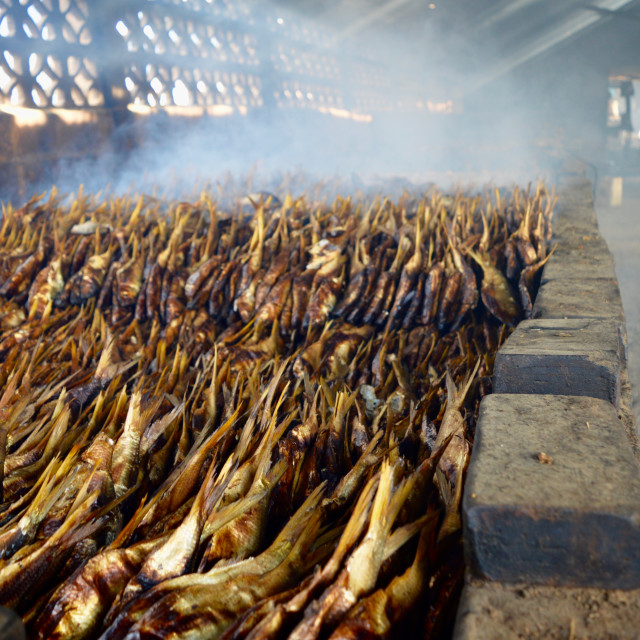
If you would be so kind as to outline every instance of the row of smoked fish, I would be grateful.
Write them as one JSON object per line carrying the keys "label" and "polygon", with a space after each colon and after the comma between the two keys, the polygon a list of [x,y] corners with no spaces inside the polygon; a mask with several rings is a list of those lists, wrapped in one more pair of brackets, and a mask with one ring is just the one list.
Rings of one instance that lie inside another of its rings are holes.
{"label": "row of smoked fish", "polygon": [[21,614],[30,638],[172,638],[277,639],[415,637],[441,637],[450,627],[463,572],[460,532],[460,499],[479,399],[489,391],[493,358],[511,327],[530,312],[536,279],[547,257],[553,196],[540,184],[533,189],[444,196],[434,188],[424,195],[312,203],[300,198],[258,195],[231,209],[221,209],[207,192],[191,202],[169,202],[148,196],[100,198],[79,193],[75,199],[35,198],[19,209],[5,208],[0,232],[0,604]]}

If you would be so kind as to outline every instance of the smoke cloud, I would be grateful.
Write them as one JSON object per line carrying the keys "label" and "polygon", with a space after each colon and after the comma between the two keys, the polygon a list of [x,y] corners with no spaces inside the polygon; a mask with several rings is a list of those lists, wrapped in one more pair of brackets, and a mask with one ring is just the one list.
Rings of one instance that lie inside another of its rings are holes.
{"label": "smoke cloud", "polygon": [[[313,46],[315,52],[338,60],[341,73],[334,83],[336,91],[345,98],[341,108],[321,112],[313,108],[279,107],[274,96],[265,95],[266,106],[222,117],[176,118],[162,112],[130,119],[119,126],[104,152],[92,159],[61,160],[37,189],[56,184],[63,191],[74,191],[83,182],[87,191],[159,190],[177,195],[191,191],[194,184],[219,183],[231,176],[239,184],[250,178],[253,189],[304,188],[304,184],[320,181],[331,182],[348,191],[374,186],[399,190],[410,184],[422,185],[432,180],[445,187],[458,183],[511,182],[553,178],[554,172],[567,158],[558,149],[548,117],[554,106],[553,94],[532,102],[531,78],[536,78],[536,86],[552,85],[554,74],[539,71],[546,67],[522,67],[527,75],[500,66],[505,54],[501,43],[473,40],[470,25],[447,25],[431,19],[437,8],[419,17],[385,27],[385,16],[366,12],[355,19],[326,15],[312,20],[323,35],[322,42]],[[263,50],[276,52],[280,34],[257,16],[252,27]],[[312,24],[310,16],[289,14],[276,4],[260,4],[260,15],[278,16],[283,23]],[[263,92],[281,89],[288,74],[264,63],[261,68]],[[361,77],[350,73],[366,64],[385,80],[377,87],[360,85]],[[413,2],[388,2],[396,13],[409,10]],[[368,107],[357,95],[369,91],[379,102]],[[295,177],[305,175],[307,182]]]}

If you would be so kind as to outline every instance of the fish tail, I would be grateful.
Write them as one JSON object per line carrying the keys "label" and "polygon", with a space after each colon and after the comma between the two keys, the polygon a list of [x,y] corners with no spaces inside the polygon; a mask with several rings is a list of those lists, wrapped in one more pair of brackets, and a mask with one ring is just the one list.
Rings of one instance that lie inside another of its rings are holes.
{"label": "fish tail", "polygon": [[206,394],[207,420],[213,422],[215,419],[217,411],[217,404],[216,400],[218,395],[218,385],[217,381],[218,377],[218,346],[216,342],[214,346],[213,361],[213,366],[211,376],[211,382],[208,390]]}
{"label": "fish tail", "polygon": [[50,431],[43,455],[43,458],[46,458],[53,453],[68,428],[71,413],[69,407],[65,406],[55,420]]}
{"label": "fish tail", "polygon": [[431,533],[440,515],[440,511],[434,511],[398,528],[389,536],[385,542],[383,557],[385,561],[389,558],[417,534],[429,529]]}
{"label": "fish tail", "polygon": [[[31,516],[31,514],[44,510],[49,511],[46,507],[47,500],[51,498],[51,492],[52,488],[55,484],[57,476],[55,468],[59,461],[58,457],[54,455],[54,458],[49,462],[42,475],[34,487],[38,489],[33,499],[25,511],[25,516]],[[49,498],[44,497],[49,495]]]}
{"label": "fish tail", "polygon": [[438,542],[459,530],[461,526],[460,505],[462,494],[463,483],[461,478],[457,474],[462,474],[468,461],[468,450],[465,446],[461,450],[455,464],[457,479],[453,485],[447,478],[441,469],[437,469],[435,476],[437,486],[445,506],[445,515],[438,534]]}
{"label": "fish tail", "polygon": [[115,339],[112,336],[107,339],[106,344],[101,353],[94,376],[95,379],[104,384],[111,380],[116,374],[118,368],[118,364],[114,362],[116,343]]}
{"label": "fish tail", "polygon": [[[416,215],[416,233],[415,242],[414,255],[420,255],[421,251],[422,241],[422,228],[421,221],[422,215]],[[424,206],[422,212],[424,215]]]}
{"label": "fish tail", "polygon": [[318,533],[321,525],[322,515],[319,511],[316,511],[311,514],[301,532],[297,538],[291,550],[290,555],[291,559],[300,557],[304,557],[318,537]]}
{"label": "fish tail", "polygon": [[268,394],[268,390],[264,390],[260,397],[253,408],[241,431],[236,450],[239,461],[243,461],[249,452],[253,438],[253,430],[261,407]]}
{"label": "fish tail", "polygon": [[65,482],[59,482],[57,487],[53,488],[58,480],[64,473],[60,474],[60,469],[68,470],[70,465],[66,465],[64,460],[59,469],[55,473],[51,463],[45,471],[44,480],[38,492],[27,510],[30,516],[33,514],[39,523],[58,500],[67,486]]}
{"label": "fish tail", "polygon": [[[284,395],[289,387],[289,383],[287,383],[282,396],[273,412],[273,417],[267,432],[263,438],[258,453],[260,457],[256,474],[256,481],[266,475],[271,464],[271,453],[274,446],[280,439],[289,426],[292,421],[285,419],[276,430],[277,413],[281,403],[284,399]],[[286,469],[286,465],[279,470],[272,474],[272,481],[274,485],[284,473]]]}
{"label": "fish tail", "polygon": [[479,369],[481,361],[481,358],[478,358],[472,372],[469,373],[460,392],[458,400],[461,405],[463,402]]}
{"label": "fish tail", "polygon": [[[393,485],[394,467],[390,462],[385,461],[380,472],[377,490],[371,511],[370,520],[372,526],[377,526],[388,521],[387,512],[390,507],[395,496],[393,496]],[[388,524],[389,528],[392,525]]]}
{"label": "fish tail", "polygon": [[376,493],[379,480],[379,476],[375,476],[369,480],[360,494],[345,528],[339,541],[336,551],[336,555],[342,559],[348,551],[357,541],[364,530],[368,521],[372,502]]}
{"label": "fish tail", "polygon": [[274,487],[280,480],[286,471],[288,466],[288,462],[286,459],[282,458],[272,467],[266,475],[267,482],[270,487]]}
{"label": "fish tail", "polygon": [[278,535],[274,544],[279,543],[290,538],[306,526],[310,517],[317,512],[327,487],[326,481],[319,485],[306,499],[303,503],[290,518]]}
{"label": "fish tail", "polygon": [[219,530],[230,522],[241,516],[247,511],[265,498],[267,491],[246,496],[227,505],[218,511],[211,512],[201,531],[200,539],[200,543],[204,542]]}
{"label": "fish tail", "polygon": [[546,263],[549,259],[554,253],[558,246],[557,242],[547,254],[544,259],[537,263],[536,266],[538,269],[545,265]]}
{"label": "fish tail", "polygon": [[108,548],[113,549],[119,548],[125,546],[131,536],[146,512],[144,508],[148,497],[146,494],[142,498],[138,507],[129,521],[121,530],[116,537],[111,543]]}
{"label": "fish tail", "polygon": [[413,491],[419,479],[419,474],[414,473],[411,477],[405,480],[397,486],[394,490],[390,500],[385,503],[385,511],[384,515],[385,521],[385,529],[389,532],[402,507]]}
{"label": "fish tail", "polygon": [[446,374],[447,400],[447,408],[451,407],[452,408],[459,409],[463,402],[477,373],[482,359],[479,357],[472,372],[467,375],[460,390],[457,390],[448,370]]}
{"label": "fish tail", "polygon": [[[288,364],[288,360],[284,360],[274,373],[266,390],[265,403],[261,424],[264,427],[271,417],[271,407],[280,381]],[[289,383],[287,383],[280,395],[277,405],[275,414],[286,397],[286,392],[289,386]]]}
{"label": "fish tail", "polygon": [[219,502],[230,481],[238,467],[238,463],[233,456],[228,458],[219,473],[216,475],[216,466],[213,462],[209,467],[202,486],[196,497],[192,506],[191,511],[197,511],[206,518],[214,509]]}
{"label": "fish tail", "polygon": [[85,538],[93,534],[103,525],[104,521],[100,512],[92,513],[93,504],[100,494],[97,490],[86,497],[82,504],[69,514],[62,524],[47,541],[45,545],[54,547],[57,549],[68,549]]}

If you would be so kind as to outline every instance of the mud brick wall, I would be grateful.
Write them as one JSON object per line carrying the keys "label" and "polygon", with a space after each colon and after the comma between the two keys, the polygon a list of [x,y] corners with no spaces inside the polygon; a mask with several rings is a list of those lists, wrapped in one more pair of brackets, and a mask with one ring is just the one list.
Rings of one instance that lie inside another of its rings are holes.
{"label": "mud brick wall", "polygon": [[456,640],[494,640],[504,638],[635,638],[640,627],[640,471],[636,425],[630,409],[631,398],[626,369],[626,333],[624,316],[611,254],[598,231],[589,182],[575,180],[561,187],[554,230],[556,250],[545,268],[532,319],[520,323],[496,357],[493,395],[483,399],[463,502],[465,548],[468,570],[454,633]]}

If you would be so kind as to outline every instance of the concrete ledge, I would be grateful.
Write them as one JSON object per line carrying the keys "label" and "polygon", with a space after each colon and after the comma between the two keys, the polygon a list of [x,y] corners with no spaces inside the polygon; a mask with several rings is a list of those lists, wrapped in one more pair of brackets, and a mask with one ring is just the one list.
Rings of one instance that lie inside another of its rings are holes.
{"label": "concrete ledge", "polygon": [[640,449],[626,367],[626,330],[612,256],[598,230],[590,182],[573,179],[561,185],[553,225],[556,248],[541,276],[542,286],[534,307],[537,318],[520,324],[495,358],[494,392],[519,395],[491,395],[482,403],[463,504],[463,519],[468,570],[453,636],[457,640],[547,639],[592,640],[608,638],[622,640],[640,637],[640,466]]}
{"label": "concrete ledge", "polygon": [[547,279],[540,287],[533,308],[533,318],[608,318],[616,321],[623,328],[625,321],[619,288],[615,278],[587,278],[579,280],[564,278]]}
{"label": "concrete ledge", "polygon": [[537,319],[524,321],[518,325],[496,356],[494,371],[494,392],[502,394],[544,394],[585,396],[607,400],[617,407],[620,403],[620,378],[623,349],[616,323],[593,319]]}
{"label": "concrete ledge", "polygon": [[557,246],[543,270],[541,283],[557,279],[568,279],[574,281],[581,281],[596,278],[602,278],[615,279],[616,277],[613,258],[605,242],[599,235],[587,230],[572,226],[566,230],[564,238],[558,240]]}
{"label": "concrete ledge", "polygon": [[474,452],[468,472],[463,502],[465,549],[468,566],[475,575],[498,581],[525,581],[529,583],[628,589],[640,587],[640,467],[634,456],[617,413],[608,402],[591,398],[542,395],[490,395],[483,400],[476,429]]}
{"label": "concrete ledge", "polygon": [[557,234],[559,225],[568,223],[580,225],[585,225],[593,229],[597,229],[597,217],[595,211],[592,190],[592,186],[589,180],[573,178],[560,185],[558,193],[558,202],[555,210],[554,225],[554,233]]}
{"label": "concrete ledge", "polygon": [[454,640],[512,640],[516,639],[537,640],[637,640],[640,627],[640,591],[630,591],[575,588],[562,588],[535,586],[524,584],[509,585],[476,581],[472,579],[467,579],[460,602]]}
{"label": "concrete ledge", "polygon": [[618,324],[617,329],[623,348],[621,352],[622,359],[626,362],[626,324],[613,258],[605,241],[598,232],[595,212],[588,183],[579,183],[576,189],[561,190],[561,205],[554,221],[554,233],[555,251],[544,268],[541,278],[541,284],[533,309],[533,318],[557,319],[562,318],[602,318],[614,320]]}
{"label": "concrete ledge", "polygon": [[558,279],[581,280],[595,278],[616,278],[613,258],[605,241],[599,233],[590,182],[585,179],[574,178],[561,185],[558,195],[558,200],[553,220],[553,232],[552,245],[556,245],[554,252],[544,269],[541,282]]}

